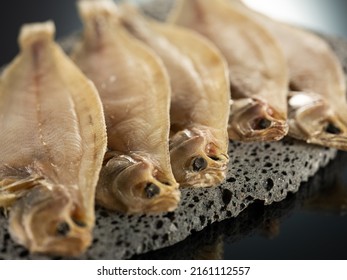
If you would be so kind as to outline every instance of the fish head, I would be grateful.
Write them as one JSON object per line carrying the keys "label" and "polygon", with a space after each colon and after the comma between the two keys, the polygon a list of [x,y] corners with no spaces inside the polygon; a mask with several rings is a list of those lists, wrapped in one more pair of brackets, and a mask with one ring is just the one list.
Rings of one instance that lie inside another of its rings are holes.
{"label": "fish head", "polygon": [[229,138],[233,140],[246,141],[244,142],[257,141],[278,141],[286,135],[288,131],[288,125],[286,119],[286,117],[279,113],[265,102],[259,99],[249,98],[242,98],[231,102],[230,117],[228,127]]}
{"label": "fish head", "polygon": [[91,243],[92,239],[92,223],[86,221],[85,215],[85,211],[78,206],[79,204],[73,202],[72,197],[62,186],[37,186],[18,201],[14,205],[11,209],[9,222],[10,226],[10,232],[14,240],[28,248],[33,253],[43,253],[52,255],[71,256],[77,256],[84,252]]}
{"label": "fish head", "polygon": [[228,140],[226,135],[219,142],[208,129],[192,128],[194,129],[185,129],[176,133],[170,140],[170,153],[172,170],[176,179],[182,187],[188,186],[199,187],[208,187],[217,185],[223,182],[226,176],[227,165],[229,161],[229,157],[227,153]]}
{"label": "fish head", "polygon": [[343,150],[347,150],[347,128],[346,121],[340,116],[340,112],[336,112],[322,96],[314,93],[300,92],[291,92],[288,97],[290,135],[296,138],[305,140],[306,142],[319,145],[335,148]]}
{"label": "fish head", "polygon": [[172,174],[167,174],[156,167],[160,165],[153,160],[148,156],[140,156],[133,153],[131,156],[121,155],[115,156],[108,160],[101,171],[99,182],[97,187],[96,198],[98,203],[106,208],[130,214],[157,213],[176,210],[180,199],[180,193],[177,183]]}

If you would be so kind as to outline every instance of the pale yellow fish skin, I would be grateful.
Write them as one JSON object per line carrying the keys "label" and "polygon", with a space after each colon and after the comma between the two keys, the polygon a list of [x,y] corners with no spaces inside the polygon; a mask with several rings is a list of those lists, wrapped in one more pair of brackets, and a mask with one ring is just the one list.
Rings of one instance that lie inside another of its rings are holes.
{"label": "pale yellow fish skin", "polygon": [[194,29],[211,40],[221,51],[228,63],[230,73],[232,105],[229,126],[229,137],[236,140],[249,141],[272,141],[281,139],[288,132],[288,126],[286,121],[287,113],[286,97],[288,76],[284,55],[274,38],[263,28],[240,10],[230,5],[226,1],[220,0],[213,1],[201,0],[180,0],[167,21]]}
{"label": "pale yellow fish skin", "polygon": [[53,40],[55,30],[52,22],[34,24],[24,25],[19,36],[20,52],[14,60],[3,72],[0,81],[0,129],[2,133],[0,148],[0,206],[10,208],[9,230],[13,238],[32,252],[65,255],[79,255],[91,244],[94,221],[94,211],[95,189],[104,154],[106,150],[106,129],[101,102],[95,87],[70,60]]}
{"label": "pale yellow fish skin", "polygon": [[[175,177],[181,186],[205,187],[218,185],[225,179],[228,160],[228,140],[227,129],[229,114],[229,102],[230,98],[229,87],[228,70],[226,62],[216,47],[206,39],[194,31],[185,28],[163,23],[156,22],[142,15],[135,7],[128,4],[120,6],[122,22],[129,32],[152,48],[162,59],[170,75],[172,92],[170,117],[171,125],[171,137],[170,141],[171,161]],[[203,159],[207,163],[205,168],[195,172],[192,167],[195,158]]]}
{"label": "pale yellow fish skin", "polygon": [[242,9],[266,28],[278,41],[281,47],[284,51],[290,76],[289,81],[290,85],[288,97],[289,111],[289,135],[310,143],[331,147],[343,150],[347,150],[347,113],[346,90],[346,81],[341,64],[328,43],[322,39],[308,31],[276,21],[270,18],[256,12],[244,5],[241,1],[233,0],[232,4]]}
{"label": "pale yellow fish skin", "polygon": [[129,213],[141,213],[170,211],[176,208],[180,197],[177,183],[172,173],[170,162],[168,141],[169,133],[169,108],[171,91],[168,76],[162,62],[151,50],[128,34],[119,22],[117,8],[112,1],[80,1],[78,7],[84,26],[83,41],[74,49],[72,56],[83,72],[95,82],[103,103],[107,127],[109,152],[102,171],[97,190],[97,202],[107,208]]}

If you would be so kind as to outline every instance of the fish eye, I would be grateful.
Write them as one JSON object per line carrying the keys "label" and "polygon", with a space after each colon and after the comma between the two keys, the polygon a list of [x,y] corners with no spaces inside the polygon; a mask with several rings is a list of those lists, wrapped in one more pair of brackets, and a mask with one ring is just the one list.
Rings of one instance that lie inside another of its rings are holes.
{"label": "fish eye", "polygon": [[202,170],[206,169],[207,165],[207,161],[202,157],[197,157],[193,160],[192,164],[192,168],[194,172],[198,172]]}
{"label": "fish eye", "polygon": [[259,118],[254,121],[253,126],[252,124],[253,129],[258,130],[262,130],[267,128],[271,126],[271,121],[265,118]]}
{"label": "fish eye", "polygon": [[152,183],[148,183],[145,188],[144,190],[145,190],[146,197],[150,199],[151,198],[152,198],[160,193],[160,191],[159,187]]}
{"label": "fish eye", "polygon": [[325,132],[330,133],[328,134],[333,134],[337,135],[341,133],[342,132],[340,128],[334,125],[333,123],[329,122],[327,126],[325,128]]}
{"label": "fish eye", "polygon": [[65,236],[69,233],[70,229],[70,227],[68,223],[66,222],[62,222],[58,224],[56,229],[56,233],[61,236]]}

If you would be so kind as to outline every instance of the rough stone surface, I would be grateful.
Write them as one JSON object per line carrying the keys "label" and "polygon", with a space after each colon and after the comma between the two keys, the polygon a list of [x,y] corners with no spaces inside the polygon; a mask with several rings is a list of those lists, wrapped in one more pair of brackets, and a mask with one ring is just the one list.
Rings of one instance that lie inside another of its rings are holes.
{"label": "rough stone surface", "polygon": [[[335,150],[306,144],[286,137],[283,141],[271,143],[244,143],[232,142],[229,149],[230,161],[226,182],[215,188],[197,189],[183,189],[181,202],[179,208],[174,212],[157,215],[133,215],[129,216],[116,213],[112,213],[100,208],[96,209],[97,219],[94,234],[94,241],[90,249],[79,258],[83,259],[127,259],[136,255],[172,245],[183,240],[190,235],[213,223],[237,216],[251,204],[255,201],[263,201],[266,205],[286,199],[287,194],[297,192],[300,184],[316,173],[319,168],[324,166],[337,155]],[[7,221],[4,215],[0,213],[0,259],[45,259],[45,256],[29,254],[27,250],[12,241],[7,230]],[[347,58],[347,42],[337,38],[329,38],[329,41],[345,66],[346,72]],[[64,42],[65,49],[69,49],[76,36]]]}

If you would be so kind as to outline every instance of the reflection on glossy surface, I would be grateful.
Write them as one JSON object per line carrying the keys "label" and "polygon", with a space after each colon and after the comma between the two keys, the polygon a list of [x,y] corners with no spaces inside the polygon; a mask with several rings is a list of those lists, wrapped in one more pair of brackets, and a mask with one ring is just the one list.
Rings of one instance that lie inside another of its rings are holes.
{"label": "reflection on glossy surface", "polygon": [[224,251],[224,238],[222,234],[221,234],[212,241],[214,242],[197,247],[193,254],[192,259],[193,260],[219,260],[223,259]]}
{"label": "reflection on glossy surface", "polygon": [[266,221],[264,221],[264,225],[263,226],[260,230],[260,234],[265,237],[269,239],[273,239],[277,237],[280,233],[280,229],[281,223],[280,219],[276,218],[272,219],[270,219]]}
{"label": "reflection on glossy surface", "polygon": [[347,253],[345,249],[347,245],[347,221],[346,216],[340,216],[346,213],[347,183],[347,153],[341,151],[335,160],[331,162],[328,166],[320,171],[306,183],[302,184],[298,193],[289,195],[286,200],[266,207],[260,202],[255,203],[237,217],[223,222],[210,225],[205,230],[193,234],[185,240],[175,245],[170,247],[134,257],[136,259],[214,259],[218,258],[223,259],[346,259]]}
{"label": "reflection on glossy surface", "polygon": [[338,175],[330,185],[329,183],[329,187],[324,189],[315,196],[308,200],[304,204],[304,209],[312,211],[322,212],[326,214],[335,215],[340,215],[342,216],[347,214],[347,182],[344,182]]}

